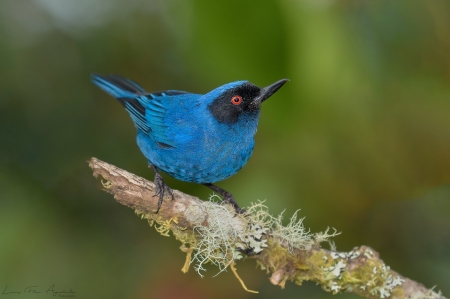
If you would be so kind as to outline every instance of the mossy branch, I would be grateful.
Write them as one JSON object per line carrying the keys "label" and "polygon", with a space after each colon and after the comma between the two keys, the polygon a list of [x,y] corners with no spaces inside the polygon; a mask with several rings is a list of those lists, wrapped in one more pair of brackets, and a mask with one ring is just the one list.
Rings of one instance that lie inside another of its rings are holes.
{"label": "mossy branch", "polygon": [[282,216],[274,217],[269,214],[267,208],[261,203],[253,204],[244,215],[236,215],[233,208],[226,205],[200,199],[174,190],[174,201],[166,198],[159,213],[155,214],[158,198],[154,196],[154,183],[92,157],[89,164],[95,177],[102,176],[106,181],[101,180],[105,191],[111,193],[118,202],[135,210],[137,214],[146,219],[164,236],[169,236],[170,231],[182,243],[181,250],[187,253],[186,262],[181,271],[187,272],[191,263],[196,264],[195,268],[200,274],[204,263],[210,262],[218,266],[221,272],[230,266],[235,273],[234,263],[244,257],[254,259],[261,268],[271,274],[270,282],[283,288],[288,280],[300,285],[307,280],[318,283],[326,291],[337,293],[343,291],[350,292],[366,298],[445,298],[441,293],[437,293],[419,283],[404,277],[391,269],[379,258],[379,254],[367,246],[355,247],[351,252],[341,252],[321,248],[320,243],[337,234],[327,232],[312,234],[303,227],[302,220],[296,220],[296,212],[287,226],[281,224]]}

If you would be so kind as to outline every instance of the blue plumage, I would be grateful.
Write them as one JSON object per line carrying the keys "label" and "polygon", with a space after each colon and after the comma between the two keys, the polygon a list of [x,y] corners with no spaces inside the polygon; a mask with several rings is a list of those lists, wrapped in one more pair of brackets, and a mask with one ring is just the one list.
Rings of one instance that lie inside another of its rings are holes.
{"label": "blue plumage", "polygon": [[279,89],[287,80],[283,79],[265,88],[260,88],[247,81],[236,81],[219,87],[204,95],[172,90],[154,93],[148,93],[134,81],[116,75],[102,76],[93,75],[92,79],[95,84],[119,100],[129,114],[138,130],[137,137],[137,143],[142,152],[156,172],[155,181],[160,199],[158,211],[161,205],[165,189],[170,193],[172,192],[163,182],[157,170],[161,170],[182,181],[204,184],[222,195],[239,210],[232,195],[212,184],[225,179],[233,175],[246,164],[252,153],[254,145],[254,138],[257,128],[261,103]]}

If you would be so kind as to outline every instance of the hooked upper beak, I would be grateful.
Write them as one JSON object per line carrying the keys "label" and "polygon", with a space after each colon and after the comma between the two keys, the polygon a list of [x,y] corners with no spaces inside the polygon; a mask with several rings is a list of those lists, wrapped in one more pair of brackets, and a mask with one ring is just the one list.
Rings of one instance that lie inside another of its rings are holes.
{"label": "hooked upper beak", "polygon": [[261,89],[260,91],[260,95],[255,98],[250,104],[251,105],[253,109],[257,109],[260,107],[261,103],[268,99],[271,96],[278,90],[287,82],[290,80],[288,79],[282,79],[268,86]]}

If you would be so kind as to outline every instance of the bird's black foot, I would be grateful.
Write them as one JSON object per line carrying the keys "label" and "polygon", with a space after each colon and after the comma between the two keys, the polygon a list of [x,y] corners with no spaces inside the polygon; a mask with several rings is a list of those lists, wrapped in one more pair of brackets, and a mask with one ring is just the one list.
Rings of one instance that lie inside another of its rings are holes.
{"label": "bird's black foot", "polygon": [[237,213],[239,214],[243,214],[245,211],[244,209],[240,208],[235,200],[233,195],[230,193],[210,183],[205,183],[204,185],[223,196],[223,201],[224,201],[232,205]]}
{"label": "bird's black foot", "polygon": [[228,194],[224,196],[223,201],[227,202],[233,206],[237,214],[243,214],[246,210],[239,207],[232,194],[227,192]]}
{"label": "bird's black foot", "polygon": [[165,184],[163,180],[161,175],[157,170],[157,169],[154,165],[151,164],[148,166],[152,167],[155,172],[154,185],[155,183],[155,194],[153,197],[159,196],[158,206],[157,209],[155,213],[158,213],[161,207],[163,200],[165,192],[169,193],[173,201],[174,197],[173,194],[173,190]]}

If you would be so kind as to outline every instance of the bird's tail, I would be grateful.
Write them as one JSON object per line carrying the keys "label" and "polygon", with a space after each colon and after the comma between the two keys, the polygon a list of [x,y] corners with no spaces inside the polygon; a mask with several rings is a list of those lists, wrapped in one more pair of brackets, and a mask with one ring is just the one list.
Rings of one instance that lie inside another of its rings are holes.
{"label": "bird's tail", "polygon": [[113,75],[101,76],[93,74],[91,80],[102,89],[113,96],[118,99],[129,98],[134,98],[140,95],[146,94],[146,92],[140,85],[135,82],[131,80],[117,75]]}

